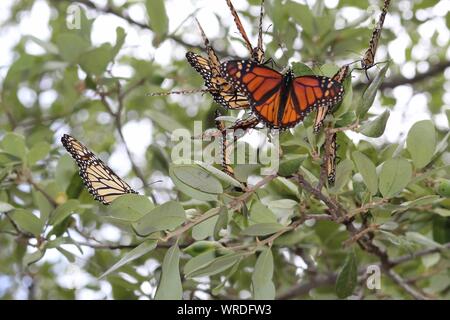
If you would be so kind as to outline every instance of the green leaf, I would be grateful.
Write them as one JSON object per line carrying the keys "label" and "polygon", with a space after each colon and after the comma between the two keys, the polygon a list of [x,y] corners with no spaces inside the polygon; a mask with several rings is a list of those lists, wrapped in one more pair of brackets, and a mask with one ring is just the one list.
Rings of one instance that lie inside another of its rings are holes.
{"label": "green leaf", "polygon": [[426,195],[428,196],[424,196],[411,201],[403,202],[400,209],[401,210],[405,208],[411,208],[416,207],[429,205],[434,203],[440,200],[440,196],[436,195]]}
{"label": "green leaf", "polygon": [[61,156],[58,162],[56,169],[55,176],[55,180],[60,190],[66,190],[69,185],[75,170],[75,165],[73,160],[69,155],[65,154],[65,155]]}
{"label": "green leaf", "polygon": [[147,240],[138,245],[138,246],[126,254],[116,263],[98,278],[103,278],[108,275],[130,262],[137,259],[155,249],[157,245],[157,241],[153,240]]}
{"label": "green leaf", "polygon": [[58,225],[60,223],[73,213],[78,209],[80,204],[78,200],[72,199],[71,199],[66,202],[60,205],[51,213],[50,217],[50,224],[54,226]]}
{"label": "green leaf", "polygon": [[270,248],[265,248],[260,254],[256,262],[253,274],[252,275],[252,280],[253,298],[256,300],[273,300],[275,297],[275,288],[274,284],[272,280],[274,268],[273,257],[272,253]]}
{"label": "green leaf", "polygon": [[221,230],[227,228],[228,222],[228,211],[226,206],[222,206],[220,209],[218,216],[218,218],[215,224],[214,229],[213,236],[215,240],[218,240],[220,236],[219,234]]}
{"label": "green leaf", "polygon": [[278,171],[278,175],[285,177],[289,176],[297,172],[298,172],[300,166],[306,157],[302,156],[298,156],[298,157],[290,159],[288,159],[280,161],[279,169]]}
{"label": "green leaf", "polygon": [[450,211],[449,209],[439,208],[435,208],[433,211],[439,215],[443,217],[450,217]]}
{"label": "green leaf", "polygon": [[58,49],[60,55],[63,60],[69,62],[77,62],[82,53],[86,51],[91,44],[80,36],[74,33],[69,32],[65,33],[59,34],[56,38],[55,42]]}
{"label": "green leaf", "polygon": [[126,34],[125,30],[121,27],[117,27],[116,30],[116,42],[113,48],[111,54],[113,59],[116,56],[122,47],[125,41],[126,35]]}
{"label": "green leaf", "polygon": [[216,178],[206,171],[196,165],[174,165],[172,168],[174,174],[181,182],[190,187],[205,193],[215,194],[219,194],[223,193],[223,189],[221,184]]}
{"label": "green leaf", "polygon": [[213,241],[196,241],[184,249],[182,251],[194,257],[203,253],[207,251],[213,250],[218,248],[222,248],[222,247],[219,242]]}
{"label": "green leaf", "polygon": [[416,123],[412,126],[408,133],[407,140],[407,148],[411,156],[414,166],[418,169],[425,167],[429,163],[433,156],[436,146],[436,137],[435,128],[433,122],[429,120],[424,120]]}
{"label": "green leaf", "polygon": [[221,282],[215,287],[211,290],[212,295],[217,296],[215,295],[219,295],[220,292],[227,283],[227,282],[239,269],[239,263],[236,263],[225,276],[224,278],[221,278]]}
{"label": "green leaf", "polygon": [[433,253],[421,257],[422,264],[423,264],[425,268],[429,268],[437,264],[439,261],[441,257],[440,253]]}
{"label": "green leaf", "polygon": [[222,272],[230,268],[235,264],[239,262],[243,257],[249,253],[231,253],[214,259],[205,266],[194,271],[185,276],[188,278],[191,278],[207,276],[211,276]]}
{"label": "green leaf", "polygon": [[294,73],[296,76],[313,75],[314,73],[312,69],[307,65],[303,63],[299,62],[293,62],[292,65],[292,69]]}
{"label": "green leaf", "polygon": [[155,208],[155,205],[151,202],[147,196],[136,194],[125,194],[115,199],[111,204],[109,208],[112,216],[126,221],[130,221],[134,222],[138,220]]}
{"label": "green leaf", "polygon": [[216,255],[215,250],[209,250],[207,251],[202,253],[194,257],[187,262],[184,267],[183,271],[187,278],[191,273],[195,271],[205,267],[211,263],[216,257]]}
{"label": "green leaf", "polygon": [[[153,110],[152,111],[149,115],[149,116],[152,120],[154,122],[163,129],[168,132],[172,132],[179,129],[184,128],[185,128],[185,126],[178,122],[172,117],[163,113]],[[189,140],[189,146],[190,144],[191,140],[190,142]]]}
{"label": "green leaf", "polygon": [[407,186],[410,181],[412,177],[412,166],[407,160],[400,158],[387,160],[383,165],[379,177],[379,188],[382,195],[386,198],[392,197],[403,190]]}
{"label": "green leaf", "polygon": [[39,236],[43,228],[43,224],[39,218],[35,216],[32,212],[24,209],[17,209],[8,215],[16,224],[20,230],[28,232],[32,234],[36,237],[40,237]]}
{"label": "green leaf", "polygon": [[220,180],[228,184],[238,188],[241,188],[242,186],[240,182],[224,172],[208,164],[200,162],[196,162],[196,164],[197,164],[212,174]]}
{"label": "green leaf", "polygon": [[6,213],[15,209],[16,208],[8,203],[4,202],[0,202],[0,212],[2,213]]}
{"label": "green leaf", "polygon": [[250,210],[250,221],[256,224],[259,223],[277,223],[277,219],[274,213],[268,208],[260,202],[259,201],[253,203]]}
{"label": "green leaf", "polygon": [[51,145],[44,141],[41,141],[34,145],[29,151],[27,155],[27,162],[29,166],[33,165],[38,161],[44,159],[49,153],[51,149]]}
{"label": "green leaf", "polygon": [[282,225],[278,223],[258,223],[260,224],[255,224],[250,226],[242,231],[242,234],[252,236],[263,236],[273,234],[283,229],[283,225]]}
{"label": "green leaf", "polygon": [[34,203],[38,205],[37,206],[40,212],[40,219],[43,224],[45,224],[54,208],[53,206],[45,196],[40,192],[36,191],[37,192],[33,192]]}
{"label": "green leaf", "polygon": [[352,155],[357,168],[362,177],[365,184],[372,195],[376,194],[378,190],[378,179],[375,166],[371,160],[365,155],[359,151],[355,151]]}
{"label": "green leaf", "polygon": [[389,63],[387,63],[380,71],[376,76],[364,93],[362,98],[362,102],[360,107],[358,110],[358,118],[363,118],[371,107],[375,99],[378,90],[381,85],[385,79],[386,73],[389,67]]}
{"label": "green leaf", "polygon": [[[217,222],[219,217],[218,216],[214,216],[196,225],[192,228],[192,237],[196,240],[202,240],[214,235],[215,226]],[[212,209],[210,210],[214,210],[216,209]],[[208,214],[208,211],[207,213],[204,214]]]}
{"label": "green leaf", "polygon": [[169,23],[167,14],[164,2],[164,0],[146,0],[146,7],[151,29],[153,30],[156,36],[154,43],[156,44],[160,43],[165,35],[167,34],[168,30]]}
{"label": "green leaf", "polygon": [[34,42],[38,45],[40,46],[48,52],[46,53],[57,55],[59,51],[57,46],[56,46],[52,43],[48,41],[45,41],[34,36],[30,35],[25,35],[23,36],[24,40],[28,39]]}
{"label": "green leaf", "polygon": [[312,13],[307,5],[297,3],[292,1],[289,1],[283,4],[285,11],[289,13],[296,23],[302,26],[304,32],[312,37],[315,33],[314,22],[314,18]]}
{"label": "green leaf", "polygon": [[27,253],[23,258],[22,263],[27,266],[31,265],[31,264],[35,263],[45,256],[45,250],[37,250],[31,253]]}
{"label": "green leaf", "polygon": [[374,119],[368,121],[364,124],[361,127],[360,133],[368,137],[377,138],[383,135],[388,120],[390,115],[390,111],[389,110],[385,110],[382,114],[378,116]]}
{"label": "green leaf", "polygon": [[76,256],[72,253],[66,250],[61,247],[57,247],[56,249],[64,255],[69,262],[74,263],[76,260]]}
{"label": "green leaf", "polygon": [[143,236],[159,231],[167,230],[171,230],[177,227],[183,223],[186,219],[185,211],[181,204],[175,201],[169,201],[155,208],[148,213],[133,224],[134,229],[138,235]]}
{"label": "green leaf", "polygon": [[112,56],[112,46],[108,43],[106,43],[97,48],[92,49],[84,53],[80,56],[79,61],[81,67],[85,72],[89,74],[100,75],[105,71],[109,63],[112,62],[113,57]]}
{"label": "green leaf", "polygon": [[176,177],[173,171],[174,164],[169,167],[169,173],[170,177],[176,188],[176,189],[185,194],[193,199],[204,201],[215,201],[219,198],[216,194],[212,194],[204,192],[202,192],[187,185]]}
{"label": "green leaf", "polygon": [[446,217],[436,216],[434,217],[433,218],[433,223],[432,227],[433,233],[433,240],[439,243],[442,244],[450,242],[450,217]]}
{"label": "green leaf", "polygon": [[181,300],[183,291],[182,292],[182,287],[179,269],[180,251],[177,245],[173,245],[167,252],[164,258],[162,266],[162,272],[161,277],[155,296],[155,300]]}
{"label": "green leaf", "polygon": [[411,231],[409,231],[405,233],[406,239],[420,244],[425,246],[429,248],[443,248],[443,247],[440,243],[436,242],[420,233]]}
{"label": "green leaf", "polygon": [[353,162],[349,159],[344,159],[344,160],[338,163],[336,167],[336,177],[334,186],[330,189],[330,192],[336,193],[337,192],[347,184],[350,179],[350,176],[352,172],[353,168]]}
{"label": "green leaf", "polygon": [[21,135],[11,132],[7,132],[4,136],[2,142],[2,147],[4,151],[5,152],[16,157],[21,159],[24,160],[27,150],[24,137]]}
{"label": "green leaf", "polygon": [[348,255],[342,268],[337,277],[335,290],[338,298],[343,299],[351,295],[356,287],[357,283],[357,265],[355,253],[351,251]]}

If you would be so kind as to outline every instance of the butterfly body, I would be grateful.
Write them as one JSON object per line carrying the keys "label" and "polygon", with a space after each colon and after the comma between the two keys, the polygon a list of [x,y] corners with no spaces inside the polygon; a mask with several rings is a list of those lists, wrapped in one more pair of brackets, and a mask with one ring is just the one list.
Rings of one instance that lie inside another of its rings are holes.
{"label": "butterfly body", "polygon": [[205,47],[207,58],[190,51],[186,53],[186,59],[191,65],[202,77],[208,92],[212,95],[214,101],[227,109],[246,109],[250,108],[248,101],[246,96],[234,89],[234,87],[222,76],[220,68],[220,61],[216,53],[199,22],[197,20],[197,24],[201,34]]}
{"label": "butterfly body", "polygon": [[334,105],[342,100],[343,92],[343,86],[338,82],[326,77],[320,76],[305,76],[295,77],[291,70],[284,74],[282,74],[275,70],[248,60],[233,60],[222,64],[222,73],[228,82],[232,83],[235,89],[246,94],[254,114],[263,122],[268,126],[275,129],[285,129],[294,126],[304,119],[304,118],[311,110],[320,106],[330,106]]}
{"label": "butterfly body", "polygon": [[[221,133],[221,141],[220,141],[222,149],[221,150],[221,163],[222,171],[229,175],[229,176],[234,177],[234,171],[231,165],[230,152],[231,152],[230,148],[232,147],[232,142],[230,145],[230,141],[227,138],[227,129],[226,129],[224,121],[219,120],[215,120],[216,127]],[[217,118],[221,116],[220,112],[217,109],[215,112],[215,117]]]}
{"label": "butterfly body", "polygon": [[[314,121],[313,130],[315,134],[319,133],[322,126],[323,126],[323,122],[326,116],[332,112],[333,110],[334,105],[322,105],[317,108],[317,111],[316,116]],[[342,84],[346,77],[348,76],[349,72],[349,65],[344,65],[337,71],[335,75],[331,78],[332,80]]]}
{"label": "butterfly body", "polygon": [[62,144],[74,159],[78,165],[80,175],[89,192],[93,195],[95,199],[106,205],[110,204],[115,199],[123,194],[132,193],[139,193],[134,190],[124,181],[119,177],[101,160],[92,152],[80,142],[69,135],[64,134],[61,140]]}
{"label": "butterfly body", "polygon": [[338,147],[336,142],[337,138],[337,134],[336,133],[332,133],[329,137],[328,135],[325,146],[325,151],[327,155],[326,160],[326,166],[327,178],[330,185],[334,185],[336,177],[336,171],[337,151],[337,147]]}
{"label": "butterfly body", "polygon": [[233,17],[238,30],[241,35],[245,45],[249,53],[252,60],[258,63],[263,63],[265,59],[265,54],[263,46],[262,25],[262,21],[264,13],[264,0],[261,1],[260,10],[259,22],[258,35],[258,42],[256,47],[253,47],[249,39],[241,21],[238,14],[231,1],[232,0],[225,0],[228,6]]}
{"label": "butterfly body", "polygon": [[375,56],[378,46],[378,44],[383,26],[388,10],[390,4],[390,0],[385,0],[379,19],[373,31],[372,36],[370,40],[368,49],[365,52],[361,61],[361,69],[366,71],[366,75],[368,78],[367,70],[375,65]]}

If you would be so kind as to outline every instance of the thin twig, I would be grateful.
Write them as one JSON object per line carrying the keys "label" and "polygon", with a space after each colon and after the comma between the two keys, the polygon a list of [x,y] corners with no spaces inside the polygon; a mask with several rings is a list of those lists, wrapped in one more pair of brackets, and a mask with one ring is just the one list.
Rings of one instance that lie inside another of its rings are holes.
{"label": "thin twig", "polygon": [[415,252],[413,252],[410,254],[405,255],[398,257],[390,259],[390,263],[392,266],[396,266],[403,263],[410,261],[423,256],[447,250],[447,252],[450,248],[450,243],[446,243],[439,247],[430,248]]}
{"label": "thin twig", "polygon": [[[210,210],[194,220],[189,222],[188,223],[169,233],[164,237],[159,240],[165,242],[174,237],[178,237],[185,232],[189,230],[196,225],[202,222],[215,216],[219,213],[220,209],[218,207]],[[269,175],[264,178],[260,181],[254,186],[248,189],[244,194],[230,202],[226,208],[235,210],[239,209],[242,205],[242,203],[246,202],[256,190],[257,190],[277,177],[276,175]]]}
{"label": "thin twig", "polygon": [[410,285],[399,275],[393,270],[390,268],[386,270],[387,274],[396,284],[402,288],[413,297],[417,300],[428,300],[428,298]]}
{"label": "thin twig", "polygon": [[344,246],[349,246],[355,242],[359,240],[366,234],[373,231],[378,229],[380,225],[376,224],[372,224],[374,225],[371,225],[358,232],[358,233],[354,235],[350,238],[343,242]]}
{"label": "thin twig", "polygon": [[[87,0],[79,0],[70,2],[77,2],[83,4],[92,9],[98,12],[106,14],[111,14],[126,21],[131,25],[144,29],[148,30],[153,31],[151,27],[147,24],[139,22],[133,19],[124,12],[117,9],[109,5],[104,7],[97,6],[96,4],[91,1]],[[166,37],[187,48],[195,48],[203,51],[204,49],[202,45],[189,43],[185,41],[180,37],[173,34],[167,34]],[[222,56],[229,56],[228,52],[218,49],[214,49],[218,54]],[[51,0],[55,2],[59,2],[61,0]]]}
{"label": "thin twig", "polygon": [[44,195],[44,196],[50,203],[54,208],[58,206],[58,203],[41,187],[30,177],[29,176],[27,180],[30,185],[38,191]]}

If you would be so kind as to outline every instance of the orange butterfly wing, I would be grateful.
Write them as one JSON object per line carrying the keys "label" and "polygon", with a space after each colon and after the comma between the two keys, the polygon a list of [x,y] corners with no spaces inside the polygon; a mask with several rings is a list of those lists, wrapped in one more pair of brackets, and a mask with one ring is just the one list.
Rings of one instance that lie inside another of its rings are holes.
{"label": "orange butterfly wing", "polygon": [[341,84],[326,77],[318,76],[303,76],[294,78],[291,72],[285,75],[283,75],[273,69],[248,61],[230,61],[222,65],[222,72],[229,81],[240,91],[247,93],[252,109],[258,118],[270,127],[283,129],[294,126],[298,123],[315,107],[334,105],[342,99],[343,89]]}
{"label": "orange butterfly wing", "polygon": [[222,72],[228,81],[232,83],[236,89],[247,94],[249,100],[253,110],[258,118],[269,126],[276,127],[277,122],[278,108],[280,104],[280,92],[282,85],[283,76],[275,70],[244,60],[227,61],[222,66]]}
{"label": "orange butterfly wing", "polygon": [[[332,112],[334,105],[335,104],[332,104],[328,105],[323,105],[318,107],[314,123],[314,133],[319,133],[322,126],[325,118],[328,114]],[[342,66],[331,79],[338,83],[342,84],[346,77],[348,76],[349,72],[349,66],[347,65]],[[340,94],[338,92],[335,96]]]}
{"label": "orange butterfly wing", "polygon": [[310,112],[313,108],[324,109],[328,110],[342,100],[344,91],[341,83],[327,77],[321,76],[303,76],[294,78],[293,86],[294,88],[293,93],[296,97],[299,103],[300,111],[303,115],[303,117]]}

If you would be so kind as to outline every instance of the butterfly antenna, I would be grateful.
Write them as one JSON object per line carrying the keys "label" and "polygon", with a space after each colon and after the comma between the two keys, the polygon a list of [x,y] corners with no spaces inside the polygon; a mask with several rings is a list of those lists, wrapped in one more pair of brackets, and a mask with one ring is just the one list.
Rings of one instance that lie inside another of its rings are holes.
{"label": "butterfly antenna", "polygon": [[226,2],[229,8],[234,19],[234,21],[239,32],[244,40],[246,46],[250,54],[253,50],[251,43],[244,29],[241,21],[237,13],[237,12],[232,3],[231,0],[226,0]]}
{"label": "butterfly antenna", "polygon": [[163,180],[157,180],[150,183],[146,184],[145,184],[137,190],[142,190],[148,188],[154,184],[163,182]]}
{"label": "butterfly antenna", "polygon": [[206,47],[208,47],[210,45],[209,40],[206,36],[206,35],[200,23],[197,18],[194,18],[200,31],[202,38]]}
{"label": "butterfly antenna", "polygon": [[208,93],[211,91],[208,89],[194,89],[192,90],[185,90],[175,91],[163,92],[147,93],[146,96],[161,96],[178,95],[185,95],[201,93]]}
{"label": "butterfly antenna", "polygon": [[261,49],[263,48],[263,37],[262,26],[262,22],[264,14],[264,0],[262,0],[261,3],[260,9],[259,26],[258,42],[257,47]]}

